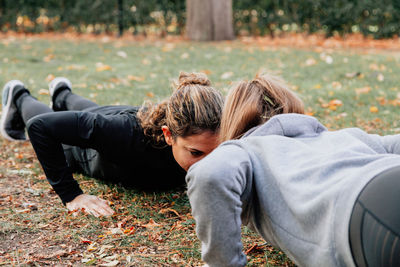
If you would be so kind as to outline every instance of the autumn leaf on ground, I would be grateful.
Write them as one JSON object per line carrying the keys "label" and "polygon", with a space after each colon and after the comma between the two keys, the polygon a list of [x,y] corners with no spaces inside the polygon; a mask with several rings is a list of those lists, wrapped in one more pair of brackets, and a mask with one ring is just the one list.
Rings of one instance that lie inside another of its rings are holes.
{"label": "autumn leaf on ground", "polygon": [[50,82],[56,77],[52,74],[49,74],[45,79],[46,82]]}
{"label": "autumn leaf on ground", "polygon": [[44,63],[45,62],[49,62],[56,57],[54,56],[56,55],[50,54],[46,56],[43,58]]}
{"label": "autumn leaf on ground", "polygon": [[145,80],[145,77],[144,76],[140,76],[128,75],[127,78],[132,81],[137,81],[141,82]]}
{"label": "autumn leaf on ground", "polygon": [[[79,65],[73,64],[74,65],[69,65],[65,67],[67,70],[85,70],[86,68],[87,67],[83,65]],[[102,64],[101,62],[100,64]]]}
{"label": "autumn leaf on ground", "polygon": [[146,95],[148,97],[153,98],[155,96],[153,92],[147,92]]}
{"label": "autumn leaf on ground", "polygon": [[305,115],[313,116],[315,113],[312,109],[311,107],[308,107],[306,111],[305,110]]}
{"label": "autumn leaf on ground", "polygon": [[208,75],[209,75],[213,72],[211,70],[205,69],[204,70],[200,70],[200,72],[205,74]]}
{"label": "autumn leaf on ground", "polygon": [[147,224],[143,224],[142,227],[149,228],[157,227],[161,226],[161,225],[157,223],[151,218]]}
{"label": "autumn leaf on ground", "polygon": [[164,52],[168,52],[173,50],[175,48],[175,44],[171,43],[169,43],[165,44],[162,48],[163,53]]}
{"label": "autumn leaf on ground", "polygon": [[342,88],[342,84],[340,82],[336,81],[335,81],[333,82],[332,83],[332,87],[335,89],[341,89]]}
{"label": "autumn leaf on ground", "polygon": [[309,58],[305,61],[305,65],[308,66],[312,66],[317,64],[317,61],[313,58]]}
{"label": "autumn leaf on ground", "polygon": [[148,59],[146,58],[142,60],[142,64],[145,65],[150,65],[152,62]]}
{"label": "autumn leaf on ground", "polygon": [[370,92],[371,91],[371,87],[367,86],[366,87],[358,88],[355,89],[357,95],[362,94],[366,94]]}
{"label": "autumn leaf on ground", "polygon": [[99,62],[97,63],[96,64],[96,71],[99,72],[110,70],[112,69],[111,66],[101,63],[103,62]]}
{"label": "autumn leaf on ground", "polygon": [[185,54],[184,52],[181,56],[182,59],[185,59],[189,58],[189,54],[185,52]]}
{"label": "autumn leaf on ground", "polygon": [[172,213],[179,217],[180,217],[180,214],[175,210],[171,208],[164,208],[166,209],[161,209],[159,213],[164,214]]}
{"label": "autumn leaf on ground", "polygon": [[221,79],[226,79],[224,80],[231,78],[234,74],[234,73],[230,71],[231,72],[226,72],[221,75]]}
{"label": "autumn leaf on ground", "polygon": [[375,106],[371,106],[370,108],[370,112],[372,113],[376,113],[380,110]]}
{"label": "autumn leaf on ground", "polygon": [[50,95],[49,90],[47,89],[42,89],[44,88],[41,89],[37,92],[41,95]]}
{"label": "autumn leaf on ground", "polygon": [[352,78],[359,77],[361,74],[361,72],[350,72],[352,73],[347,73],[345,74],[346,78]]}
{"label": "autumn leaf on ground", "polygon": [[123,58],[127,58],[128,57],[126,52],[122,51],[118,51],[117,54],[119,57]]}
{"label": "autumn leaf on ground", "polygon": [[334,111],[334,110],[338,109],[336,108],[343,105],[342,101],[337,99],[334,99],[330,101],[328,105],[328,107],[329,109]]}

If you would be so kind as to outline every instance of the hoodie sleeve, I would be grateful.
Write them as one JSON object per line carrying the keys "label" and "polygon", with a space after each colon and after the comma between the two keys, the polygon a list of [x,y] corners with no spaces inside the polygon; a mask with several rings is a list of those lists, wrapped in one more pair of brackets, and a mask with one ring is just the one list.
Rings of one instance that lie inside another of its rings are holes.
{"label": "hoodie sleeve", "polygon": [[249,156],[246,151],[239,147],[234,145],[222,145],[205,158],[190,168],[186,178],[188,185],[188,193],[193,215],[196,221],[196,229],[197,235],[202,244],[202,258],[210,267],[219,266],[245,266],[246,262],[246,257],[243,252],[243,247],[241,241],[241,231],[242,195],[248,185],[252,173]]}
{"label": "hoodie sleeve", "polygon": [[389,153],[396,154],[400,154],[400,135],[388,135],[386,136],[377,136],[377,138],[380,138],[382,143],[384,147],[388,154]]}
{"label": "hoodie sleeve", "polygon": [[400,135],[389,135],[383,136],[375,134],[369,134],[365,132],[358,128],[347,128],[346,131],[375,150],[376,152],[381,153],[400,154]]}

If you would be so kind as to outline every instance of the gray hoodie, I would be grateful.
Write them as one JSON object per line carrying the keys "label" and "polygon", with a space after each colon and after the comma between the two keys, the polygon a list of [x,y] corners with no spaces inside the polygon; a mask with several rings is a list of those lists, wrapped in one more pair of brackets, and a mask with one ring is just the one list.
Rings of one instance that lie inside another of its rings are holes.
{"label": "gray hoodie", "polygon": [[246,225],[258,233],[268,242],[283,251],[299,266],[354,266],[349,243],[349,223],[352,209],[358,195],[366,184],[379,173],[396,166],[400,166],[400,135],[382,136],[368,134],[357,128],[329,131],[313,117],[295,114],[276,115],[266,123],[251,130],[242,139],[225,142],[206,157],[191,167],[186,177],[190,202],[195,220],[197,234],[202,243],[202,258],[210,266],[244,266],[246,261],[241,242],[241,224]]}

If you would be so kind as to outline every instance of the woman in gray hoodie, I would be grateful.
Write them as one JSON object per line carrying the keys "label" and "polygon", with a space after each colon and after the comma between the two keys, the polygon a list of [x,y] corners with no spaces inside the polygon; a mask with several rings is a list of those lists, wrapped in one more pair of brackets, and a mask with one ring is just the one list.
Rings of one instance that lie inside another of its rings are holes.
{"label": "woman in gray hoodie", "polygon": [[400,202],[400,135],[384,136],[369,134],[357,128],[329,131],[315,118],[304,115],[301,101],[278,80],[269,76],[262,76],[248,82],[242,82],[231,91],[226,100],[221,125],[220,135],[222,144],[204,159],[191,167],[186,177],[188,185],[188,194],[196,224],[197,234],[202,243],[202,258],[210,266],[245,266],[246,260],[241,241],[241,225],[246,225],[258,233],[268,242],[285,252],[298,266],[400,266],[400,213],[397,207]]}

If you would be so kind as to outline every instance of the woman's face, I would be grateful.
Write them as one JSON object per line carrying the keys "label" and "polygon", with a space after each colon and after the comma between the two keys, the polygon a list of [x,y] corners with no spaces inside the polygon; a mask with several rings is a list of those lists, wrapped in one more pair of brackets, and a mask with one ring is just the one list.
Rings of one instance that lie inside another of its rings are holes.
{"label": "woman's face", "polygon": [[167,126],[163,126],[162,128],[166,142],[168,145],[172,146],[173,155],[178,164],[185,170],[187,171],[191,165],[202,159],[218,146],[218,135],[211,131],[204,131],[199,134],[189,135],[191,136],[173,138]]}

